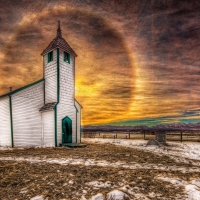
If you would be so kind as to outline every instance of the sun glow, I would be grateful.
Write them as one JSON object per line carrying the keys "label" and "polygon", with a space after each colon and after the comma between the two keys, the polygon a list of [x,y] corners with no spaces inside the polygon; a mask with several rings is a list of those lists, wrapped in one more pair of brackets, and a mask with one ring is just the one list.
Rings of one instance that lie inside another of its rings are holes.
{"label": "sun glow", "polygon": [[[13,42],[18,35],[21,27],[25,27],[30,25],[41,26],[42,20],[47,18],[52,15],[64,15],[69,14],[66,16],[71,18],[77,11],[80,19],[82,15],[82,18],[100,20],[104,23],[105,30],[115,34],[118,40],[120,39],[123,46],[124,55],[120,55],[117,61],[116,59],[112,47],[105,43],[105,48],[102,46],[101,52],[96,51],[96,47],[92,43],[87,41],[89,38],[79,37],[80,32],[73,33],[71,29],[67,31],[67,38],[65,38],[72,46],[78,55],[76,59],[76,83],[75,92],[77,100],[81,103],[84,108],[83,115],[83,123],[85,124],[104,123],[116,120],[126,119],[129,115],[129,104],[123,96],[123,87],[127,90],[125,95],[129,96],[129,101],[135,97],[134,86],[131,90],[131,87],[135,85],[135,60],[132,53],[129,48],[128,43],[126,43],[123,33],[116,29],[116,27],[106,19],[92,11],[90,12],[85,9],[81,9],[71,6],[61,5],[59,6],[55,5],[50,9],[46,8],[40,13],[30,13],[23,16],[21,21],[19,24],[19,29],[12,38]],[[121,68],[119,62],[124,59],[128,61],[130,66],[128,70],[129,71],[119,70]],[[43,36],[47,34],[49,23],[47,29],[40,29]],[[86,22],[88,21],[82,21],[87,26],[92,26]],[[112,114],[119,111],[121,115]],[[20,73],[24,73],[24,68],[22,68]],[[51,32],[52,38],[55,32]],[[65,31],[63,30],[64,38],[65,36]],[[63,23],[61,20],[61,28]],[[80,46],[84,46],[84,50]],[[41,48],[39,54],[42,51]]]}

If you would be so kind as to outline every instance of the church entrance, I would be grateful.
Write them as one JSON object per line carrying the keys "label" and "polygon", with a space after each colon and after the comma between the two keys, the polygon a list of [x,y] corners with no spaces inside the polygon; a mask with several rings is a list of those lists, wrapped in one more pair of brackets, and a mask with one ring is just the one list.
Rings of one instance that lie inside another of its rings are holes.
{"label": "church entrance", "polygon": [[62,119],[62,143],[72,143],[72,120],[68,117],[64,117],[66,118]]}

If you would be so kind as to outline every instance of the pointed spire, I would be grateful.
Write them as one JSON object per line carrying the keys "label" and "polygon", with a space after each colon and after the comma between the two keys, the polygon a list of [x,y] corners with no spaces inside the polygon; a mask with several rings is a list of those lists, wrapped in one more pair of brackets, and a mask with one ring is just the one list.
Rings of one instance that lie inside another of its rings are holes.
{"label": "pointed spire", "polygon": [[62,37],[62,33],[60,27],[60,21],[58,21],[58,26],[57,33],[57,37],[63,38]]}
{"label": "pointed spire", "polygon": [[67,42],[65,40],[62,36],[62,32],[60,26],[60,21],[58,21],[58,24],[57,35],[52,41],[46,48],[42,53],[41,55],[43,56],[53,50],[57,48],[59,48],[73,56],[76,57],[77,55]]}

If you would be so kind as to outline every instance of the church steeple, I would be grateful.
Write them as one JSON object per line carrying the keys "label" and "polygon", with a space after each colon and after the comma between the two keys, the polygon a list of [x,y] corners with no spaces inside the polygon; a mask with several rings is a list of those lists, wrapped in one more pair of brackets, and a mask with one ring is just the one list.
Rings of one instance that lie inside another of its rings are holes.
{"label": "church steeple", "polygon": [[63,38],[62,37],[62,32],[60,28],[60,21],[58,21],[58,26],[57,33],[57,37]]}
{"label": "church steeple", "polygon": [[75,57],[77,56],[73,49],[70,46],[65,40],[62,36],[62,32],[60,26],[60,21],[58,21],[57,35],[53,40],[46,48],[42,53],[41,55],[43,55],[43,56],[53,50],[58,48],[71,55]]}

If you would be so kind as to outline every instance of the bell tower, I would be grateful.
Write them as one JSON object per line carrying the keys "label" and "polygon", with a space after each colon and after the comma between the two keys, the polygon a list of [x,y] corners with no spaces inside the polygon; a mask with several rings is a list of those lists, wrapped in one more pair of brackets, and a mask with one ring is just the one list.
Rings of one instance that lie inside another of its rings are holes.
{"label": "bell tower", "polygon": [[[74,82],[75,68],[74,63],[76,55],[77,56],[73,49],[70,46],[65,40],[62,36],[62,32],[60,26],[60,21],[58,21],[57,35],[56,36],[53,40],[42,53],[43,59],[44,70],[45,88],[45,103],[59,102],[63,100],[63,98],[70,98],[69,97],[69,96],[74,98]],[[66,96],[67,93],[67,97]]]}
{"label": "bell tower", "polygon": [[57,35],[42,53],[44,66],[45,92],[44,93],[45,104],[50,105],[55,105],[54,109],[55,113],[55,130],[56,146],[60,143],[75,143],[80,142],[80,107],[75,99],[75,59],[77,55],[74,51],[62,36],[62,33],[60,25],[60,21],[58,21]]}

